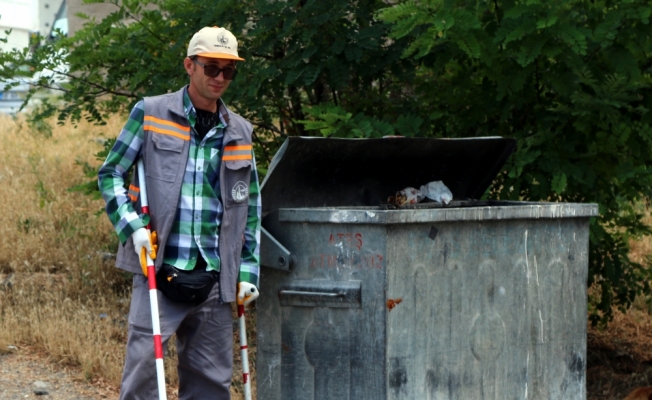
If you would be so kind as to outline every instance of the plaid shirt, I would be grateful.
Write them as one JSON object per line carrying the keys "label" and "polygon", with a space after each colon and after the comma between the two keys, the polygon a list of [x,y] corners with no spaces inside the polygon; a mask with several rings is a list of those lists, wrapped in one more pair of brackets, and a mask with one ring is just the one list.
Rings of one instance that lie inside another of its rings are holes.
{"label": "plaid shirt", "polygon": [[[219,185],[219,176],[224,129],[227,123],[224,117],[227,110],[220,99],[220,123],[209,131],[201,142],[195,130],[196,111],[185,89],[184,94],[184,109],[193,132],[190,136],[189,154],[182,183],[177,213],[165,249],[164,262],[184,270],[193,270],[200,252],[207,263],[207,269],[220,271],[220,261],[218,243],[223,207]],[[139,157],[144,138],[143,124],[144,116],[144,103],[141,99],[134,108],[101,169],[99,184],[106,206],[107,213],[116,230],[120,240],[123,245],[135,230],[145,226],[145,222],[135,212],[124,186],[125,174]],[[257,285],[260,273],[259,256],[261,204],[255,159],[252,150],[252,166],[249,190],[248,218],[244,234],[245,240],[242,252],[239,280]]]}

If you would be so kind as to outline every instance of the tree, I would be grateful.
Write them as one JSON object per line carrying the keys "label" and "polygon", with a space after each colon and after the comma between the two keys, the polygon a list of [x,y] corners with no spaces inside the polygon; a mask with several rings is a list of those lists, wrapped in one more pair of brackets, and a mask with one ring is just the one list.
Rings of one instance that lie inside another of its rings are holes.
{"label": "tree", "polygon": [[598,202],[601,216],[591,223],[590,280],[602,289],[591,315],[594,322],[609,320],[612,306],[627,307],[638,293],[650,293],[648,267],[628,259],[628,238],[651,233],[636,206],[648,194],[651,180],[648,154],[652,148],[650,77],[652,46],[649,26],[650,6],[642,0],[493,1],[433,0],[382,1],[254,0],[191,1],[187,0],[111,0],[117,10],[103,21],[91,21],[73,37],[46,42],[37,37],[32,48],[0,54],[0,79],[39,72],[66,64],[68,81],[59,85],[51,74],[41,74],[33,89],[60,86],[61,99],[45,99],[31,119],[37,122],[56,114],[61,121],[87,118],[100,124],[110,113],[127,111],[142,96],[159,94],[182,86],[187,80],[181,64],[190,36],[200,27],[218,24],[234,31],[240,40],[240,53],[247,61],[239,65],[240,73],[225,96],[228,103],[255,124],[257,155],[269,161],[281,141],[288,135],[375,137],[386,135],[457,137],[498,135],[517,138],[519,148],[486,196],[504,199]]}

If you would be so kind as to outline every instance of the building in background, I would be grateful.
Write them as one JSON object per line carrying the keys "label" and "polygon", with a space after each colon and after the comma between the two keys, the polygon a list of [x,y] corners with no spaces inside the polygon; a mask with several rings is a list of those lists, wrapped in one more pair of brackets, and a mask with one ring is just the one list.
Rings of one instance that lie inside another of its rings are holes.
{"label": "building in background", "polygon": [[86,20],[75,15],[80,12],[99,21],[110,13],[117,10],[116,6],[112,4],[84,4],[82,0],[0,0],[0,36],[4,36],[4,30],[13,30],[8,39],[8,43],[0,43],[0,51],[8,51],[14,48],[23,48],[28,46],[30,35],[37,32],[46,38],[53,38],[55,29],[59,29],[67,35],[72,35],[82,27]]}
{"label": "building in background", "polygon": [[[65,0],[0,0],[0,37],[5,37],[4,31],[11,31],[7,38],[7,43],[0,42],[0,51],[11,51],[15,49],[22,49],[30,45],[30,38],[37,33],[48,39],[54,38],[53,31],[59,28],[63,34],[67,34],[67,9]],[[0,86],[0,113],[14,113],[20,108],[29,89],[30,79],[20,78],[20,85],[14,87],[10,90],[4,91],[4,85]]]}
{"label": "building in background", "polygon": [[[4,31],[12,31],[7,37],[7,43],[0,42],[0,51],[10,51],[14,49],[22,49],[30,45],[30,37],[38,32],[46,40],[53,40],[60,34],[70,36],[82,28],[86,20],[75,15],[80,12],[92,19],[100,20],[118,9],[114,4],[84,4],[82,0],[0,0],[0,39],[5,37]],[[29,82],[25,82],[9,91],[4,91],[4,85],[0,83],[0,113],[16,112],[22,103],[29,88]],[[65,70],[67,66],[61,66],[61,70]]]}
{"label": "building in background", "polygon": [[29,39],[31,34],[39,30],[39,0],[0,0],[0,36],[4,37],[4,31],[11,30],[7,43],[0,42],[0,51],[8,51],[14,48],[19,49],[26,48],[29,44]]}
{"label": "building in background", "polygon": [[60,29],[66,34],[68,30],[67,17],[67,5],[65,0],[38,0],[39,6],[39,32],[42,36],[50,38],[53,37],[53,33],[55,29]]}
{"label": "building in background", "polygon": [[[29,46],[30,36],[39,29],[39,15],[38,0],[0,0],[0,37],[5,37],[5,31],[10,31],[6,43],[0,41],[0,51],[10,51],[13,49],[22,49]],[[20,85],[14,87],[10,90],[4,92],[4,87],[0,87],[0,113],[12,113],[17,111],[21,105],[29,88],[29,83],[21,81]]]}

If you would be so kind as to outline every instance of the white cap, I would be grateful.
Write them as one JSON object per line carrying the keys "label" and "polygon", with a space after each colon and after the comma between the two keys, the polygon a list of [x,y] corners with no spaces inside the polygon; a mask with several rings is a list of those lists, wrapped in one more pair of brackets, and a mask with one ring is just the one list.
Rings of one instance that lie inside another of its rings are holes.
{"label": "white cap", "polygon": [[238,44],[237,40],[233,34],[225,28],[211,27],[205,27],[195,33],[190,41],[187,52],[187,57],[196,56],[201,56],[211,58],[227,59],[245,61],[238,56]]}

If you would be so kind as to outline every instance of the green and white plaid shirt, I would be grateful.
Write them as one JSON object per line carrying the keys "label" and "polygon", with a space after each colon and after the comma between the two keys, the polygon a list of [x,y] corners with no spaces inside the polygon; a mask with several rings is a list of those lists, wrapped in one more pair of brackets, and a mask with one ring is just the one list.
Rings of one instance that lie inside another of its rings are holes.
{"label": "green and white plaid shirt", "polygon": [[[196,112],[185,88],[184,93],[184,109],[192,130],[188,159],[183,179],[177,212],[165,249],[164,262],[184,270],[193,270],[200,252],[207,263],[207,269],[220,271],[220,263],[218,242],[223,209],[219,183],[219,176],[224,129],[227,125],[224,116],[227,110],[221,100],[219,104],[220,123],[209,131],[201,141],[195,130]],[[135,230],[146,225],[135,212],[124,186],[126,172],[137,161],[143,142],[144,101],[140,101],[134,108],[99,173],[100,189],[104,198],[108,215],[115,228],[123,245]],[[258,286],[260,271],[259,256],[261,203],[255,159],[252,151],[252,166],[249,190],[248,214],[239,275],[239,281],[251,283]]]}

